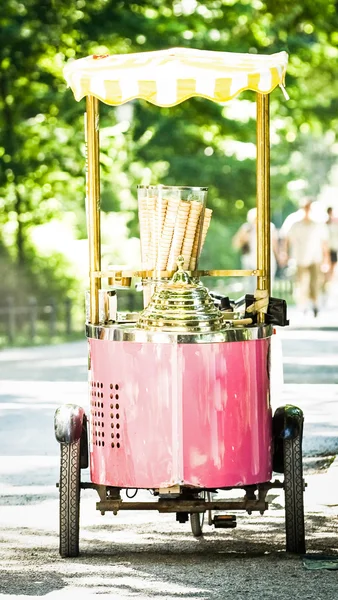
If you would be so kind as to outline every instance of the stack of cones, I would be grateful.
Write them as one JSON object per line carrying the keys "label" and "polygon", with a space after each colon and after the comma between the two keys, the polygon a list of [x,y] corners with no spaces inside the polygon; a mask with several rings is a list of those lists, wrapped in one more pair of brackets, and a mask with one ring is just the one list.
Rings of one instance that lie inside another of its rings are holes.
{"label": "stack of cones", "polygon": [[167,270],[175,270],[177,267],[177,260],[181,253],[185,235],[188,220],[190,211],[190,202],[185,201],[181,201],[179,205],[177,213],[175,226],[173,234],[171,246],[167,264]]}
{"label": "stack of cones", "polygon": [[[200,227],[199,225],[201,217],[203,206],[200,202],[193,201],[189,204],[191,205],[190,209],[189,218],[187,222],[185,234],[181,253],[184,257],[184,269],[190,269],[190,264],[193,250],[196,238],[199,239],[199,235]],[[198,244],[197,247],[198,250]]]}
{"label": "stack of cones", "polygon": [[148,270],[171,271],[176,269],[178,256],[183,255],[185,270],[195,270],[197,262],[203,247],[211,219],[212,210],[206,208],[203,215],[203,206],[202,202],[181,200],[174,198],[168,199],[152,197],[139,199],[139,212],[141,249],[143,268]]}
{"label": "stack of cones", "polygon": [[164,221],[163,228],[158,249],[158,254],[156,263],[156,267],[160,270],[166,270],[170,252],[173,237],[174,233],[175,225],[180,204],[180,200],[176,199],[169,199],[167,202],[167,208]]}

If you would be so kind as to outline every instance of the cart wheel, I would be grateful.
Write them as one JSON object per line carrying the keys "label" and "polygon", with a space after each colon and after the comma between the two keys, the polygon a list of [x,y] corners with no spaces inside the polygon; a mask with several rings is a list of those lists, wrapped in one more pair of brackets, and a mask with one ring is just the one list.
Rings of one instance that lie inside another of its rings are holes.
{"label": "cart wheel", "polygon": [[285,503],[286,546],[286,551],[294,553],[301,554],[305,553],[304,503],[304,489],[302,459],[302,436],[298,435],[293,439],[284,439],[284,481]]}
{"label": "cart wheel", "polygon": [[79,553],[79,521],[80,499],[80,440],[69,444],[61,443],[60,477],[59,490],[60,496],[59,500],[60,504],[60,544],[59,549],[61,557],[76,557]]}
{"label": "cart wheel", "polygon": [[204,513],[191,513],[190,516],[191,529],[193,534],[195,537],[199,537],[202,535],[202,531],[204,522]]}
{"label": "cart wheel", "polygon": [[[190,513],[190,517],[191,529],[192,532],[195,537],[199,537],[202,535],[205,513]],[[204,500],[211,501],[211,494],[208,492],[204,492],[199,495]],[[209,525],[213,524],[212,523],[211,511],[208,511],[209,519]]]}

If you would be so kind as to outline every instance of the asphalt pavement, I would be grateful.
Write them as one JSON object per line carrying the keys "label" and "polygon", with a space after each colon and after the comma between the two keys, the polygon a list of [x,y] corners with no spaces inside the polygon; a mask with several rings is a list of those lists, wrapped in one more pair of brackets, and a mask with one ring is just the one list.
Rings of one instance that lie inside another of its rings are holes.
{"label": "asphalt pavement", "polygon": [[[0,351],[0,599],[28,597],[70,598],[75,595],[88,596],[98,595],[121,600],[133,598],[158,600],[195,599],[288,599],[292,596],[310,600],[336,600],[338,596],[338,571],[325,569],[307,571],[301,558],[285,553],[284,497],[282,491],[274,490],[269,494],[270,508],[263,516],[238,513],[238,527],[233,530],[218,530],[205,526],[202,539],[194,539],[188,524],[178,524],[173,515],[137,511],[101,516],[95,509],[96,493],[86,489],[81,496],[80,558],[60,559],[58,552],[58,494],[55,484],[58,479],[59,449],[53,434],[53,413],[61,403],[74,402],[87,406],[87,347],[85,341],[71,344]],[[305,413],[304,466],[307,486],[305,496],[307,555],[329,555],[338,558],[338,466],[334,459],[338,452],[338,321],[333,307],[321,312],[317,318],[290,310],[290,327],[277,331],[274,341],[274,378],[272,407],[287,403],[298,404]],[[148,497],[147,492],[138,493],[137,499]]]}

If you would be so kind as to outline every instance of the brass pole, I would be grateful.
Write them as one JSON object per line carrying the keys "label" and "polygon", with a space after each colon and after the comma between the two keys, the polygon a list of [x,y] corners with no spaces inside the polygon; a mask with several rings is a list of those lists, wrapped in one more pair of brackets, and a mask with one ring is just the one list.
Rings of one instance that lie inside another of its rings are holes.
{"label": "brass pole", "polygon": [[86,190],[87,194],[86,201],[87,225],[89,246],[89,267],[90,289],[90,323],[95,325],[99,323],[99,290],[101,286],[101,282],[100,278],[95,277],[94,273],[101,270],[101,251],[100,228],[100,184],[99,161],[99,115],[98,100],[92,96],[87,96],[86,101],[85,127],[86,131],[87,155]]}
{"label": "brass pole", "polygon": [[[257,212],[257,270],[263,270],[265,275],[257,277],[257,289],[261,291],[267,291],[270,296],[270,250],[271,246],[270,233],[270,144],[269,121],[269,95],[257,93],[257,163],[256,168],[257,172],[256,176]],[[261,311],[258,315],[258,322],[263,323],[265,319],[265,314]]]}

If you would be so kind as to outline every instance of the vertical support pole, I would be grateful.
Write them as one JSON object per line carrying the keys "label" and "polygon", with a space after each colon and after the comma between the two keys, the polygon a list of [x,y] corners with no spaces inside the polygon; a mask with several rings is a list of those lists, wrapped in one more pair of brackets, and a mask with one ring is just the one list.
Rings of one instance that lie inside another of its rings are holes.
{"label": "vertical support pole", "polygon": [[[256,177],[257,215],[257,268],[262,270],[266,274],[257,278],[257,289],[261,291],[267,291],[270,296],[270,250],[271,246],[270,231],[270,134],[269,127],[270,123],[269,116],[269,95],[257,93],[257,154]],[[264,313],[260,312],[258,315],[258,323],[263,323],[265,319]]]}
{"label": "vertical support pole", "polygon": [[99,290],[101,286],[101,280],[93,275],[93,272],[101,270],[101,251],[100,228],[100,184],[99,161],[99,117],[98,100],[92,96],[87,96],[86,101],[86,108],[85,123],[87,150],[87,162],[86,185],[87,196],[86,201],[87,223],[89,247],[89,267],[90,289],[90,322],[93,324],[99,324]]}

